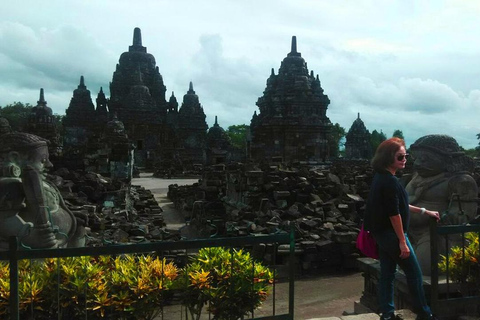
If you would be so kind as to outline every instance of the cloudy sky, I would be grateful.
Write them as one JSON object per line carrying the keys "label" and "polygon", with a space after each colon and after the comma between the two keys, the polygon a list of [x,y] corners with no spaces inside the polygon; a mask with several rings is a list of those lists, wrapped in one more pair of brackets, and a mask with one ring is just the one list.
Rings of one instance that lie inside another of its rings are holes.
{"label": "cloudy sky", "polygon": [[0,13],[0,107],[17,101],[36,105],[40,88],[44,88],[46,100],[55,113],[64,114],[81,75],[85,76],[85,82],[94,100],[101,86],[109,96],[109,84],[120,56],[132,43],[134,27],[141,27],[143,44],[155,58],[167,89],[167,100],[173,91],[180,103],[191,80],[211,126],[217,114],[221,126],[225,128],[233,124],[249,124],[272,68],[277,72],[281,62],[290,50],[292,35],[297,36],[297,48],[315,74],[319,75],[322,87],[331,100],[327,115],[333,123],[338,123],[348,130],[359,113],[367,128],[384,132],[389,138],[395,129],[402,129],[408,146],[423,135],[437,133],[452,135],[466,149],[479,145],[475,134],[480,133],[480,34],[479,30],[480,2],[476,0],[425,1],[419,0],[309,0],[144,0],[140,1],[114,0],[58,0],[38,1],[38,0],[3,1]]}

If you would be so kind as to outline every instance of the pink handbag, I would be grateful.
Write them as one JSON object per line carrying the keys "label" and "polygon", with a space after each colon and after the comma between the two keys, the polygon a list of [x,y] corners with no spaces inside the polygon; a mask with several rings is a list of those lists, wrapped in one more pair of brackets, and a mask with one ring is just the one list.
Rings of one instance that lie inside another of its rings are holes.
{"label": "pink handbag", "polygon": [[362,223],[361,229],[358,235],[356,242],[356,246],[360,251],[360,252],[366,256],[371,258],[378,259],[379,257],[378,249],[377,244],[374,238],[370,232],[365,230],[364,229],[363,225]]}

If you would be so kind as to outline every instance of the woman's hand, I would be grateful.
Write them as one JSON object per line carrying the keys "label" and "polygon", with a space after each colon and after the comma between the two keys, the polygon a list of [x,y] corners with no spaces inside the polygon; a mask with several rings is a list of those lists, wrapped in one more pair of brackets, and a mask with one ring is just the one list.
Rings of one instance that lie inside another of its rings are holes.
{"label": "woman's hand", "polygon": [[436,219],[437,223],[440,219],[440,215],[438,211],[433,211],[427,210],[426,209],[425,214],[431,217]]}
{"label": "woman's hand", "polygon": [[402,242],[401,240],[399,245],[400,251],[400,257],[401,259],[405,259],[409,257],[410,255],[410,250],[406,243],[407,242]]}

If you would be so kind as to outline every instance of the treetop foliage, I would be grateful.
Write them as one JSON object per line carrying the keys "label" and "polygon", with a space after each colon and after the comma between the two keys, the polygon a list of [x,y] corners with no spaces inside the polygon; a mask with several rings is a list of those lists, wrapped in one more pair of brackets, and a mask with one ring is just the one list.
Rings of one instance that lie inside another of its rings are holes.
{"label": "treetop foliage", "polygon": [[31,112],[32,107],[29,103],[24,104],[20,102],[15,102],[0,108],[0,116],[6,118],[9,122],[12,130],[17,131],[21,131],[27,123],[28,117]]}

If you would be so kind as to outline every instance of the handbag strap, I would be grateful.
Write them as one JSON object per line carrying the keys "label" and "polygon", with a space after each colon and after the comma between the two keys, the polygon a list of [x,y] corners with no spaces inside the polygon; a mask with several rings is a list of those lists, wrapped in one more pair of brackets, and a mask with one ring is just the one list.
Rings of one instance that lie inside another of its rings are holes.
{"label": "handbag strap", "polygon": [[463,209],[462,208],[460,197],[460,195],[456,193],[453,193],[450,198],[449,204],[447,210],[448,211],[450,211],[454,198],[456,198],[459,206],[459,215],[464,215],[465,213]]}

